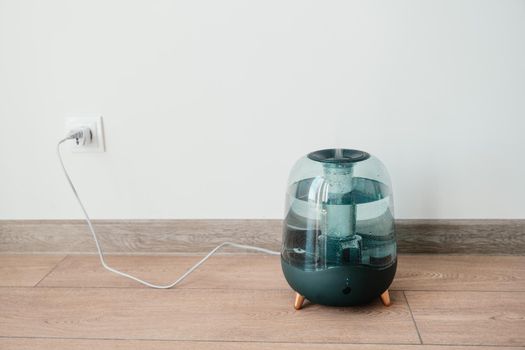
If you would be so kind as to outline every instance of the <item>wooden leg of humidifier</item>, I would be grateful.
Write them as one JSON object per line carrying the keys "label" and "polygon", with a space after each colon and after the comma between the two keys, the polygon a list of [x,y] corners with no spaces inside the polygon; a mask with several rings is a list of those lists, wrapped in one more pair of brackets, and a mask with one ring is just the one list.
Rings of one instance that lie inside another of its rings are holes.
{"label": "wooden leg of humidifier", "polygon": [[382,293],[380,297],[382,302],[385,306],[390,306],[391,304],[389,293],[389,292],[387,289],[386,291]]}
{"label": "wooden leg of humidifier", "polygon": [[306,298],[298,293],[296,293],[294,305],[294,307],[296,310],[300,310],[302,307],[303,303],[305,299]]}

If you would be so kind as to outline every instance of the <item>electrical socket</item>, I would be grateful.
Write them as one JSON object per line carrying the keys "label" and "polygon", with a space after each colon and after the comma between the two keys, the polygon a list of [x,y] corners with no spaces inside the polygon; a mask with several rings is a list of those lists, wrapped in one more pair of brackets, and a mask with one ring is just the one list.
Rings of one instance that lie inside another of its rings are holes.
{"label": "electrical socket", "polygon": [[95,114],[72,114],[67,116],[66,117],[65,122],[66,134],[75,129],[83,127],[86,127],[90,129],[92,133],[92,141],[83,145],[81,144],[77,145],[74,141],[70,143],[72,152],[81,153],[96,153],[105,152],[105,148],[103,128],[102,116]]}

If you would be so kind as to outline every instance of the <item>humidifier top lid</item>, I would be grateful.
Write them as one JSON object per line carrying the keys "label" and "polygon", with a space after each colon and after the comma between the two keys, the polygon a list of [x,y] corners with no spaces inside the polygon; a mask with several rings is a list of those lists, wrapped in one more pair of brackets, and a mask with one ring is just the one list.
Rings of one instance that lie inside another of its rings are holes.
{"label": "humidifier top lid", "polygon": [[326,163],[338,164],[353,163],[365,160],[371,156],[367,152],[351,149],[325,149],[309,153],[307,157],[312,160],[319,162]]}

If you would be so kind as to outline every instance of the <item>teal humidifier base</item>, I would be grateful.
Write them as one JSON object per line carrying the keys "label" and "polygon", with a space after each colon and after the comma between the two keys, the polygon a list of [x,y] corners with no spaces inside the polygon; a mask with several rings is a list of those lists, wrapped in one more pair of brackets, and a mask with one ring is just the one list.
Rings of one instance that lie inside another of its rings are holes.
{"label": "teal humidifier base", "polygon": [[377,158],[364,151],[348,149],[326,149],[310,153],[299,160],[292,170],[288,181],[281,259],[283,272],[289,284],[297,293],[295,304],[296,309],[300,309],[305,298],[316,304],[336,306],[348,306],[366,303],[380,296],[385,306],[390,304],[388,289],[395,275],[397,263],[397,248],[394,225],[393,197],[389,177],[385,167]]}
{"label": "teal humidifier base", "polygon": [[285,278],[293,290],[297,292],[294,306],[298,311],[302,306],[304,299],[308,299],[312,303],[330,306],[350,306],[368,303],[374,299],[380,297],[385,306],[390,306],[390,301],[388,288],[392,282],[396,271],[397,262],[388,267],[380,270],[363,266],[341,266],[319,271],[305,271],[293,266],[281,258],[281,263]]}

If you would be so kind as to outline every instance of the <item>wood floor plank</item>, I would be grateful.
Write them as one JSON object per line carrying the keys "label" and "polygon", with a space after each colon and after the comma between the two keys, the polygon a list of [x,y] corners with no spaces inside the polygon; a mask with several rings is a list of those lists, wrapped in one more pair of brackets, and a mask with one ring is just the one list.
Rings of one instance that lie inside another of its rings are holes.
{"label": "wood floor plank", "polygon": [[393,305],[386,308],[377,300],[366,306],[347,308],[335,308],[309,304],[299,311],[292,308],[293,292],[288,290],[238,290],[224,289],[220,290],[178,289],[171,290],[96,288],[0,288],[0,337],[47,337],[166,340],[291,342],[418,344],[419,339],[405,299],[402,292],[392,292]]}
{"label": "wood floor plank", "polygon": [[133,350],[170,350],[174,349],[185,350],[271,350],[279,349],[284,350],[295,350],[299,349],[310,350],[420,350],[513,350],[524,349],[517,347],[497,347],[418,345],[355,344],[330,344],[280,343],[240,342],[204,342],[182,341],[159,341],[137,340],[100,340],[80,339],[4,338],[0,338],[0,349],[21,350],[68,350],[72,349],[83,350],[114,350],[126,349]]}
{"label": "wood floor plank", "polygon": [[[241,289],[290,289],[283,275],[280,264],[280,258],[275,256],[249,254],[247,255],[222,255],[214,256],[189,276],[180,284],[178,288],[218,288]],[[125,287],[148,288],[140,284],[107,271],[101,266],[98,256],[72,255],[63,260],[56,269],[41,282],[38,286],[83,287]],[[172,282],[194,264],[200,260],[202,256],[116,256],[107,256],[107,262],[113,267],[158,284],[167,284]]]}
{"label": "wood floor plank", "polygon": [[500,291],[525,291],[525,256],[483,256],[469,255],[465,256],[445,255],[430,255],[403,255],[399,257],[398,269],[392,289],[403,290],[425,290]]}
{"label": "wood floor plank", "polygon": [[525,292],[470,292],[448,291],[407,291],[405,293],[424,344],[490,345],[525,346]]}
{"label": "wood floor plank", "polygon": [[8,255],[0,254],[0,286],[16,286],[20,287],[25,286],[33,286],[36,284],[50,272],[66,255]]}
{"label": "wood floor plank", "polygon": [[[90,347],[163,348],[167,346],[180,348],[213,349],[233,348],[265,349],[276,344],[251,342],[288,342],[278,346],[285,348],[309,347],[303,342],[363,343],[417,343],[418,339],[402,292],[393,292],[395,307],[385,308],[378,303],[356,308],[338,309],[311,305],[298,313],[292,310],[292,293],[282,275],[278,256],[253,255],[216,255],[180,285],[180,289],[165,291],[146,290],[132,281],[114,275],[102,269],[97,256],[68,256],[55,266],[64,256],[0,255],[0,280],[10,286],[32,286],[45,276],[36,289],[20,288],[0,288],[0,348],[40,348]],[[397,276],[391,289],[405,289],[424,344],[443,344],[443,348],[454,349],[449,344],[458,344],[472,350],[472,345],[525,346],[525,295],[525,257],[504,256],[400,255]],[[200,256],[109,256],[108,261],[116,267],[158,283],[170,282],[198,260]],[[31,337],[164,339],[160,341],[135,340],[130,343],[106,340],[63,340],[6,338],[1,337]],[[385,335],[381,334],[382,324],[390,324]],[[407,347],[414,349],[442,349],[425,346]],[[340,349],[338,344],[329,344],[325,349]],[[370,349],[385,348],[384,345],[368,345]],[[350,331],[341,333],[341,324]],[[137,287],[129,289],[103,287]]]}
{"label": "wood floor plank", "polygon": [[[400,255],[397,273],[391,289],[396,290],[460,290],[483,291],[525,291],[525,257],[517,256],[457,256],[435,255]],[[182,288],[221,288],[244,289],[290,289],[282,274],[279,257],[255,254],[230,256],[214,256],[178,286]],[[69,256],[60,263],[55,270],[42,281],[38,286],[83,287],[142,287],[139,283],[112,274],[102,268],[97,256],[75,255]],[[108,256],[108,262],[113,266],[156,283],[167,283],[172,281],[189,267],[199,260],[199,256]]]}

